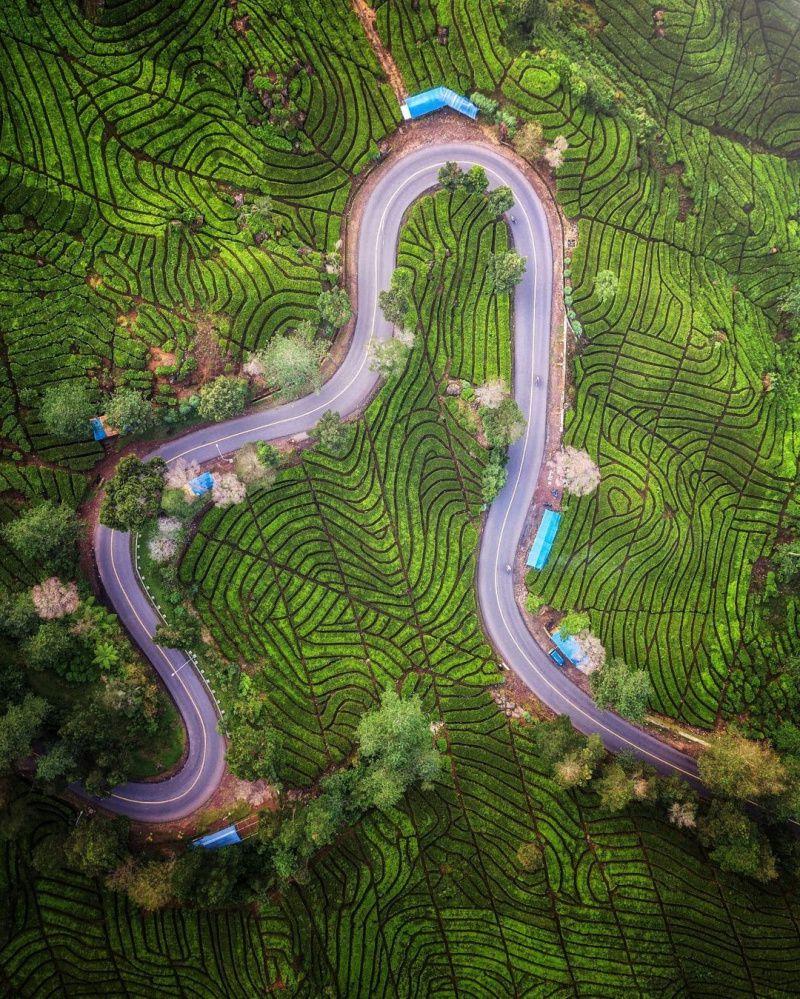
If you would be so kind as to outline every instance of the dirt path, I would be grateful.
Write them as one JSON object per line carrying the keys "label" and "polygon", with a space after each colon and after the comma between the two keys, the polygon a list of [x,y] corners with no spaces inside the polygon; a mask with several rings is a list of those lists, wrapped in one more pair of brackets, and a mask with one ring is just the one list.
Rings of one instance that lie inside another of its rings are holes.
{"label": "dirt path", "polygon": [[384,46],[376,26],[376,11],[364,0],[351,0],[352,6],[363,27],[366,36],[388,81],[397,97],[398,101],[402,103],[408,94],[402,75],[390,52]]}

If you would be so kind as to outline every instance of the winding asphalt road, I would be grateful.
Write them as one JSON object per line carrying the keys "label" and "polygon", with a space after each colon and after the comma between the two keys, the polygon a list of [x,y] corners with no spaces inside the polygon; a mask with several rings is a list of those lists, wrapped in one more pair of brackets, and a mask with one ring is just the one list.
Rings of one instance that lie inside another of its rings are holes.
{"label": "winding asphalt road", "polygon": [[[416,199],[436,185],[439,167],[447,160],[486,167],[491,186],[510,185],[515,197],[513,236],[517,250],[528,259],[526,272],[515,293],[514,394],[528,422],[525,437],[510,448],[507,484],[490,508],[482,538],[477,577],[478,597],[484,628],[499,655],[550,709],[569,715],[577,728],[586,733],[597,732],[611,751],[631,750],[663,772],[673,772],[697,782],[695,762],[612,713],[599,710],[554,664],[529,634],[515,601],[512,576],[505,567],[514,563],[544,452],[552,285],[552,253],[546,217],[537,195],[522,173],[497,150],[474,143],[429,146],[407,154],[385,167],[364,208],[358,247],[358,315],[352,343],[343,364],[318,392],[266,412],[256,412],[187,434],[167,443],[153,453],[171,463],[180,457],[201,462],[223,456],[254,440],[279,438],[310,430],[325,410],[334,409],[345,415],[354,411],[375,388],[378,378],[369,368],[367,349],[371,339],[387,340],[392,332],[377,306],[378,293],[389,286],[403,216]],[[161,648],[151,640],[159,617],[144,590],[133,561],[130,535],[98,526],[95,539],[96,559],[102,583],[117,613],[170,691],[184,720],[188,735],[188,754],[180,771],[163,781],[125,784],[101,801],[103,806],[141,821],[169,821],[183,817],[201,806],[216,790],[224,773],[225,739],[217,730],[218,715],[214,699],[194,663],[183,652]]]}

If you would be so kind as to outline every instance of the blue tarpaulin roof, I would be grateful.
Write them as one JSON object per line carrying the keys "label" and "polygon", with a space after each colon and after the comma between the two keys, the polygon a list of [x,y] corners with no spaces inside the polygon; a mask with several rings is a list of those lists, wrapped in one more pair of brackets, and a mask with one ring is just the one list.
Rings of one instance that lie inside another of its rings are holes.
{"label": "blue tarpaulin roof", "polygon": [[562,515],[560,512],[547,509],[544,513],[526,562],[527,566],[538,570],[543,568],[547,563],[558,529]]}
{"label": "blue tarpaulin roof", "polygon": [[194,495],[201,495],[213,489],[214,481],[213,475],[209,472],[205,472],[189,481],[189,488]]}
{"label": "blue tarpaulin roof", "polygon": [[231,825],[212,833],[208,834],[192,841],[192,846],[207,849],[215,849],[230,845],[234,845],[243,842],[235,825]]}
{"label": "blue tarpaulin roof", "polygon": [[98,417],[90,419],[90,423],[94,440],[99,441],[105,439],[107,435],[101,419]]}
{"label": "blue tarpaulin roof", "polygon": [[551,638],[553,642],[557,647],[575,666],[579,666],[583,663],[585,656],[583,649],[579,641],[573,635],[565,639],[558,630],[552,633]]}
{"label": "blue tarpaulin roof", "polygon": [[470,100],[446,87],[440,86],[420,93],[407,98],[401,105],[401,111],[405,119],[414,119],[444,107],[450,107],[471,119],[476,119],[479,110]]}

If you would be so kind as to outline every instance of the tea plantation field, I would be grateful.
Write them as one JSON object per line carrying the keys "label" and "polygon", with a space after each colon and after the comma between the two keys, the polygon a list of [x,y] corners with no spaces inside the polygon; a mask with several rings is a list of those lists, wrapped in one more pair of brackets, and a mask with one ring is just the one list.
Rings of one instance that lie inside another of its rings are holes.
{"label": "tea plantation field", "polygon": [[[435,81],[490,94],[520,116],[539,119],[548,137],[564,136],[570,144],[558,176],[559,200],[580,229],[570,277],[582,330],[577,349],[574,402],[566,415],[567,441],[598,458],[604,480],[597,495],[571,504],[550,564],[536,586],[553,607],[587,609],[610,652],[650,670],[658,710],[702,727],[746,712],[756,733],[778,716],[797,718],[800,704],[795,684],[783,681],[780,666],[798,642],[797,609],[790,609],[785,629],[764,621],[762,585],[750,573],[759,558],[770,555],[778,535],[796,523],[798,418],[765,389],[764,374],[773,369],[780,324],[778,300],[800,269],[800,105],[797,100],[800,47],[796,6],[790,2],[670,3],[656,24],[651,4],[598,2],[597,11],[605,26],[590,46],[554,30],[548,39],[579,65],[590,63],[619,86],[622,111],[613,115],[593,112],[564,85],[546,57],[512,53],[503,43],[503,18],[485,4],[464,0],[449,4],[377,3],[379,27],[407,78],[418,88]],[[650,115],[663,139],[654,151],[637,143],[637,108]],[[606,269],[617,275],[619,289],[604,303],[594,291],[595,276]],[[447,46],[439,43],[437,24],[450,26]]]}
{"label": "tea plantation field", "polygon": [[[697,842],[640,804],[610,815],[593,792],[561,790],[537,754],[529,725],[509,720],[491,695],[502,677],[480,628],[473,586],[484,461],[469,406],[445,395],[446,381],[511,377],[509,300],[488,293],[487,256],[508,247],[508,234],[479,197],[456,193],[426,197],[409,214],[397,260],[411,274],[419,329],[408,363],[353,422],[343,455],[316,446],[237,506],[204,515],[180,564],[180,579],[224,658],[213,682],[226,711],[263,696],[286,753],[286,786],[306,789],[352,755],[355,724],[387,684],[421,696],[447,760],[442,779],[354,826],[312,863],[307,879],[276,891],[251,908],[214,911],[168,908],[148,917],[101,884],[67,869],[40,874],[29,859],[76,821],[68,807],[40,797],[23,825],[11,808],[0,817],[0,993],[10,996],[471,996],[775,996],[795,994],[800,970],[800,906],[794,886],[763,887],[720,871]],[[608,650],[650,670],[657,710],[701,727],[744,716],[757,734],[782,717],[800,722],[800,696],[781,668],[800,638],[796,607],[776,626],[760,567],[796,522],[798,418],[765,383],[783,329],[778,300],[800,269],[800,21],[794,0],[670,0],[659,19],[643,0],[596,0],[603,28],[590,42],[552,29],[544,41],[615,80],[622,112],[603,115],[576,98],[545,56],[521,52],[508,35],[502,6],[480,0],[372,0],[378,29],[412,92],[441,82],[466,93],[481,90],[570,143],[556,184],[563,209],[579,225],[569,281],[583,334],[576,341],[565,439],[598,458],[603,478],[597,495],[570,503],[540,591],[554,608],[585,608]],[[153,391],[152,357],[186,349],[210,326],[231,363],[315,313],[328,253],[335,251],[351,186],[399,122],[398,106],[348,0],[81,0],[10,0],[0,19],[0,523],[37,496],[80,503],[102,452],[99,444],[48,437],[38,415],[44,388],[58,380],[89,378],[97,396],[118,381]],[[242,201],[269,195],[275,228],[260,246],[239,222]],[[0,583],[29,586],[29,570],[0,545]],[[253,82],[291,110],[289,122],[267,124]],[[637,141],[639,107],[663,138],[650,147]],[[516,854],[528,842],[541,848],[543,866],[526,872]],[[616,293],[602,301],[594,279],[609,269],[619,278]]]}
{"label": "tea plantation field", "polygon": [[[353,429],[348,453],[339,459],[315,449],[242,508],[206,516],[182,568],[199,584],[197,604],[227,654],[250,663],[253,684],[269,697],[270,715],[284,735],[294,782],[308,782],[350,750],[354,721],[387,680],[421,693],[446,745],[446,776],[429,790],[410,793],[400,807],[370,816],[315,862],[308,880],[264,901],[257,913],[170,911],[144,918],[116,895],[69,871],[37,876],[26,858],[68,819],[62,807],[43,802],[32,832],[4,848],[0,966],[10,995],[67,994],[248,996],[273,992],[306,996],[515,995],[760,995],[790,991],[800,969],[797,899],[789,892],[757,888],[714,869],[696,843],[640,807],[618,817],[602,812],[591,792],[564,793],[546,776],[525,726],[508,722],[485,688],[498,677],[480,635],[471,583],[475,554],[480,457],[461,415],[440,396],[445,373],[476,379],[509,371],[507,303],[488,296],[480,278],[483,255],[507,239],[479,200],[461,195],[428,198],[412,212],[400,251],[400,263],[413,270],[421,330],[406,373],[384,389]],[[520,868],[516,850],[530,840],[544,848],[545,865],[531,874]]]}
{"label": "tea plantation field", "polygon": [[[0,107],[0,327],[4,336],[0,377],[0,457],[32,455],[76,469],[89,469],[101,455],[99,444],[49,439],[37,416],[43,390],[58,379],[89,377],[96,393],[119,381],[152,390],[151,347],[180,352],[193,345],[202,322],[215,326],[221,348],[235,362],[275,332],[312,314],[321,286],[321,253],[332,250],[341,234],[342,212],[352,179],[377,153],[377,143],[400,119],[397,105],[345,0],[250,3],[243,23],[228,5],[212,0],[139,4],[128,0],[83,5],[13,0],[0,11],[0,55],[4,68]],[[272,198],[274,236],[260,246],[237,223],[242,201],[262,195]],[[278,128],[266,122],[252,82],[286,96],[289,123]],[[170,401],[172,388],[162,385],[159,401]],[[94,19],[79,12],[82,7],[98,9]],[[249,72],[250,92],[242,83]]]}

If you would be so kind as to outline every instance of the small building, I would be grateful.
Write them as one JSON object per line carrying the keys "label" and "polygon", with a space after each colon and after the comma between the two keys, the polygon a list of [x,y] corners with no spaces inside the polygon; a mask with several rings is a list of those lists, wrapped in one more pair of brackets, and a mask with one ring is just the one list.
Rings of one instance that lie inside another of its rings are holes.
{"label": "small building", "polygon": [[449,107],[473,120],[477,117],[478,111],[477,106],[465,97],[444,86],[439,86],[409,97],[400,105],[401,112],[405,120],[415,119],[427,114],[445,107]]}
{"label": "small building", "polygon": [[544,568],[548,560],[562,517],[561,513],[547,508],[544,513],[526,561],[527,567],[539,570]]}
{"label": "small building", "polygon": [[571,664],[581,669],[586,658],[583,648],[575,636],[563,637],[559,630],[555,630],[550,637],[554,644],[561,653],[569,660]]}
{"label": "small building", "polygon": [[94,441],[101,441],[113,436],[119,435],[119,431],[115,428],[110,427],[104,415],[90,419],[90,424]]}
{"label": "small building", "polygon": [[212,490],[214,483],[214,478],[211,472],[205,472],[190,480],[187,485],[188,490],[192,496],[200,496],[205,494]]}
{"label": "small building", "polygon": [[241,843],[242,839],[235,823],[217,831],[200,837],[192,841],[191,846],[195,848],[209,849],[211,850]]}

